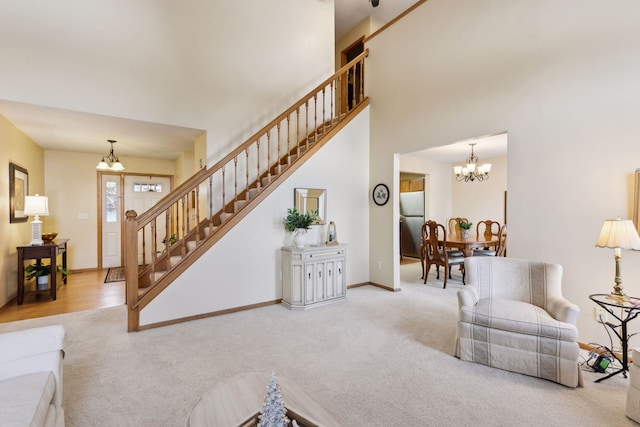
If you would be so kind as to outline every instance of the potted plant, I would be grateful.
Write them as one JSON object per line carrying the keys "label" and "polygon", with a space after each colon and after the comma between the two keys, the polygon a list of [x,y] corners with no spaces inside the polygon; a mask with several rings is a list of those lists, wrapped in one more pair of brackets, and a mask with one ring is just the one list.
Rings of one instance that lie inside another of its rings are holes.
{"label": "potted plant", "polygon": [[467,238],[469,237],[470,229],[473,224],[472,222],[468,222],[464,220],[460,220],[459,223],[462,238]]}
{"label": "potted plant", "polygon": [[317,221],[318,217],[318,211],[316,210],[304,213],[298,212],[296,208],[289,208],[287,216],[283,220],[286,231],[294,231],[294,244],[298,247],[303,247],[306,239],[306,230],[310,228],[311,225]]}
{"label": "potted plant", "polygon": [[[32,264],[25,267],[25,271],[27,274],[25,278],[29,280],[35,278],[37,282],[37,290],[44,290],[48,288],[49,284],[49,276],[52,272],[51,265],[47,264],[47,265],[36,263],[37,264]],[[67,269],[63,269],[59,264],[56,268],[56,271],[61,273],[65,275],[70,275],[71,271]]]}
{"label": "potted plant", "polygon": [[[174,245],[177,241],[177,239],[176,234],[172,234],[169,239],[169,245],[170,247]],[[162,239],[162,243],[165,247],[167,239],[166,236]],[[163,249],[161,250],[157,250],[157,253],[164,253],[165,251],[164,247]]]}

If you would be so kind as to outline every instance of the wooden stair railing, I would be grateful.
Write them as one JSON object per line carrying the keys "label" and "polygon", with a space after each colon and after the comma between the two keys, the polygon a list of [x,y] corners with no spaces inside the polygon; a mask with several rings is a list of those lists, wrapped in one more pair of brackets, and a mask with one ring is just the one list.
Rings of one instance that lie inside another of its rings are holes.
{"label": "wooden stair railing", "polygon": [[369,53],[366,49],[362,54],[343,67],[291,107],[210,168],[200,170],[139,217],[135,211],[127,211],[125,225],[125,254],[126,300],[128,307],[128,331],[139,330],[139,312],[185,270],[221,238],[334,135],[370,103],[364,92],[364,60]]}

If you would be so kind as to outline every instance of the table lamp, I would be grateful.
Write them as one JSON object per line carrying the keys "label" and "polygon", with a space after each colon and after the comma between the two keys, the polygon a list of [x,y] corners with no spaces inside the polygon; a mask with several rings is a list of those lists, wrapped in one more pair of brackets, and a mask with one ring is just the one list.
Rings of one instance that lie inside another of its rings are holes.
{"label": "table lamp", "polygon": [[31,223],[32,227],[32,239],[29,245],[41,245],[44,243],[42,239],[42,222],[39,217],[40,215],[45,216],[49,215],[48,208],[48,198],[45,196],[40,196],[37,194],[33,196],[26,196],[25,201],[24,214],[27,216],[35,216]]}
{"label": "table lamp", "polygon": [[625,220],[618,218],[614,220],[605,220],[596,243],[597,247],[613,248],[615,261],[615,285],[609,297],[618,301],[625,301],[627,297],[624,293],[621,281],[620,271],[621,249],[627,249],[640,250],[640,237],[632,221],[627,219]]}

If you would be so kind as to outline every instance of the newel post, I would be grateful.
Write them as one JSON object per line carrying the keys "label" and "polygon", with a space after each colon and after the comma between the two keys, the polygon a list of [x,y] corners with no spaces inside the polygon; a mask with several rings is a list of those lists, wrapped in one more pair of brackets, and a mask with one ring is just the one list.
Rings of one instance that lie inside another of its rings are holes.
{"label": "newel post", "polygon": [[138,293],[138,273],[137,246],[138,248],[137,213],[135,210],[128,210],[125,214],[126,219],[124,224],[125,248],[125,265],[126,303],[128,307],[128,332],[137,330],[139,325],[139,310],[133,307],[137,301]]}

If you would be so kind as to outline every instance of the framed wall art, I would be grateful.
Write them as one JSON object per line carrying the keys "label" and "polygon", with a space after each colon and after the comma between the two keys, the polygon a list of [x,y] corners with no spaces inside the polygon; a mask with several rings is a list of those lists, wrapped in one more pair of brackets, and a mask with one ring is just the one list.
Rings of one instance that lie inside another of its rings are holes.
{"label": "framed wall art", "polygon": [[9,203],[10,209],[10,223],[15,223],[26,222],[29,218],[24,214],[25,200],[25,196],[28,195],[28,171],[25,169],[13,163],[9,163],[9,193],[10,199]]}

